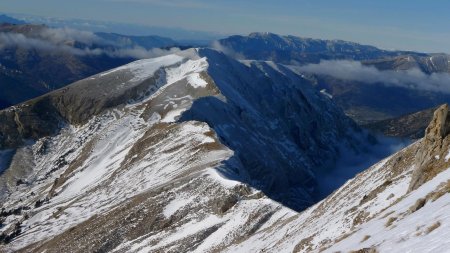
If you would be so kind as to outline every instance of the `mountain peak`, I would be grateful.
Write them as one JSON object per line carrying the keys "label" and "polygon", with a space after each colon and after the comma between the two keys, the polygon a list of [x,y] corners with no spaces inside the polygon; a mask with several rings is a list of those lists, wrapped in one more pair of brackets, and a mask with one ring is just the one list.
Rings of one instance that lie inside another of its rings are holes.
{"label": "mountain peak", "polygon": [[447,136],[450,131],[450,118],[448,114],[449,110],[448,104],[442,104],[434,113],[433,119],[427,128],[425,134],[425,139],[432,142],[439,140],[441,140]]}
{"label": "mountain peak", "polygon": [[266,37],[270,36],[270,37],[274,36],[278,37],[281,36],[273,33],[267,32],[253,32],[249,34],[249,37]]}

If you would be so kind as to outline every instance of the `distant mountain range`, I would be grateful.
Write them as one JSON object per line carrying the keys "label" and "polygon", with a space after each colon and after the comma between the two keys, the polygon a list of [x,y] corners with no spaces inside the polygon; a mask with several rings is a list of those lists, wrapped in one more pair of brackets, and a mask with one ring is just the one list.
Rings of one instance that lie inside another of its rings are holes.
{"label": "distant mountain range", "polygon": [[338,40],[322,40],[278,35],[270,33],[253,33],[248,36],[233,36],[218,41],[216,47],[225,52],[238,58],[272,61],[288,65],[300,66],[300,72],[307,76],[318,90],[323,90],[332,96],[334,101],[351,117],[361,124],[395,117],[436,106],[443,103],[450,102],[450,90],[447,84],[450,80],[450,67],[449,62],[450,56],[443,54],[429,54],[405,51],[392,51],[382,50],[372,46],[361,45],[356,43]]}
{"label": "distant mountain range", "polygon": [[26,22],[22,20],[16,19],[12,17],[2,14],[0,14],[0,23],[17,24],[26,24]]}
{"label": "distant mountain range", "polygon": [[[272,33],[252,33],[247,36],[237,35],[218,40],[219,44],[224,47],[246,59],[263,60],[268,60],[285,64],[299,63],[297,64],[318,63],[322,60],[350,60],[361,61],[369,65],[374,65],[381,69],[407,69],[415,67],[420,67],[429,72],[446,71],[450,69],[442,67],[449,65],[446,61],[449,57],[444,54],[431,54],[409,51],[393,51],[380,49],[376,47],[342,40],[327,40],[307,38],[289,35],[285,36]],[[433,57],[433,62],[428,58]]]}
{"label": "distant mountain range", "polygon": [[394,57],[390,57],[379,59],[365,61],[364,64],[370,66],[374,66],[380,70],[408,70],[416,68],[422,71],[427,74],[447,72],[450,72],[450,56],[446,54],[424,54],[408,52],[404,52],[402,55]]}
{"label": "distant mountain range", "polygon": [[68,27],[74,29],[94,32],[115,33],[138,36],[147,36],[150,34],[158,35],[164,37],[169,37],[175,39],[183,45],[207,45],[212,41],[224,37],[224,35],[218,33],[199,31],[173,27],[162,27],[147,25],[132,24],[113,22],[108,22],[92,20],[78,19],[70,19],[56,18],[22,14],[6,14],[10,17],[31,24],[44,24],[51,27],[63,28]]}
{"label": "distant mountain range", "polygon": [[378,59],[398,56],[404,54],[404,52],[382,50],[373,46],[363,45],[357,43],[339,40],[323,40],[319,39],[303,38],[295,36],[283,36],[271,33],[252,33],[247,36],[238,35],[219,40],[220,45],[242,56],[247,59],[266,60],[287,64],[297,63],[299,64],[318,63],[322,60],[357,60],[357,61]]}

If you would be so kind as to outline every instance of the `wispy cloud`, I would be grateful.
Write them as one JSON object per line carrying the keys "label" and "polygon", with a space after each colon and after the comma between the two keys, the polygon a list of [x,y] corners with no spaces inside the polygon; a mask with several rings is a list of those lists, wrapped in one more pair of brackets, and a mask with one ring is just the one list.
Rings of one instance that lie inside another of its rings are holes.
{"label": "wispy cloud", "polygon": [[227,47],[223,45],[218,41],[216,40],[211,43],[210,47],[229,56],[239,60],[245,59],[245,56],[235,51],[229,47]]}
{"label": "wispy cloud", "polygon": [[[90,32],[79,31],[72,29],[43,29],[34,34],[33,37],[28,37],[23,34],[15,33],[0,33],[0,50],[7,48],[17,47],[29,50],[30,49],[34,49],[49,53],[67,53],[79,56],[91,56],[106,55],[110,57],[129,58],[139,59],[156,57],[180,51],[180,49],[176,48],[165,50],[157,48],[151,49],[146,49],[140,46],[126,47],[122,47],[102,39]],[[70,43],[74,41],[84,43],[85,47],[75,47]],[[97,47],[92,45],[96,43],[104,46],[102,47]]]}
{"label": "wispy cloud", "polygon": [[322,61],[318,64],[311,64],[299,67],[295,67],[298,71],[330,76],[344,80],[351,80],[369,84],[377,83],[381,83],[387,86],[393,86],[419,90],[438,92],[442,92],[450,94],[450,74],[446,73],[433,73],[429,75],[416,68],[400,71],[386,70],[388,71],[382,71],[372,66],[366,66],[357,61],[335,60],[330,61]]}

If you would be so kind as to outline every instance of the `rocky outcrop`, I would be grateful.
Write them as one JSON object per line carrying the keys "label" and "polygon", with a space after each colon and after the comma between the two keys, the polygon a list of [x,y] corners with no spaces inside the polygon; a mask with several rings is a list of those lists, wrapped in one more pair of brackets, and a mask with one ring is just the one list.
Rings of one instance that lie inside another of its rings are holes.
{"label": "rocky outcrop", "polygon": [[424,138],[421,140],[420,147],[416,155],[415,165],[416,167],[413,173],[412,179],[409,187],[409,191],[416,189],[423,184],[431,179],[440,172],[446,169],[450,163],[449,162],[447,151],[450,144],[450,139],[448,135],[450,132],[450,121],[449,108],[447,104],[444,104],[437,109],[434,113],[433,118],[429,125],[426,129]]}
{"label": "rocky outcrop", "polygon": [[54,134],[64,121],[60,114],[51,102],[51,98],[47,96],[29,102],[25,104],[0,111],[0,149],[14,149],[20,147],[25,141],[30,139],[33,140]]}
{"label": "rocky outcrop", "polygon": [[449,109],[447,104],[445,104],[441,106],[434,112],[434,114],[433,118],[430,124],[427,128],[425,134],[425,145],[435,145],[436,143],[437,142],[442,143],[442,140],[446,137],[449,132],[450,128],[450,117],[448,117],[448,115]]}

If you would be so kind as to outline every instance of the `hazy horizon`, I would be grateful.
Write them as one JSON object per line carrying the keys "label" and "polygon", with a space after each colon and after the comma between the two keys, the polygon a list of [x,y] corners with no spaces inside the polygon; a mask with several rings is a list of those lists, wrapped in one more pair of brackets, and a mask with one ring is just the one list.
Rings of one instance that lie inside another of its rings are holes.
{"label": "hazy horizon", "polygon": [[321,39],[336,39],[356,42],[391,50],[407,50],[432,53],[450,53],[449,47],[450,35],[445,26],[450,20],[446,12],[450,7],[450,3],[440,0],[429,3],[400,0],[401,1],[381,1],[373,2],[365,0],[326,1],[314,2],[289,0],[275,3],[267,0],[257,1],[215,1],[193,0],[188,1],[174,0],[84,0],[62,3],[55,0],[43,0],[38,3],[28,0],[18,0],[13,2],[0,1],[0,7],[3,13],[21,14],[69,20],[73,19],[100,22],[111,22],[130,26],[117,31],[133,31],[132,25],[136,27],[134,33],[145,33],[145,27],[162,28],[162,30],[149,30],[152,34],[166,36],[164,29],[170,30],[175,37],[190,39],[212,39],[235,34],[244,35],[254,32],[270,32],[279,34]]}

